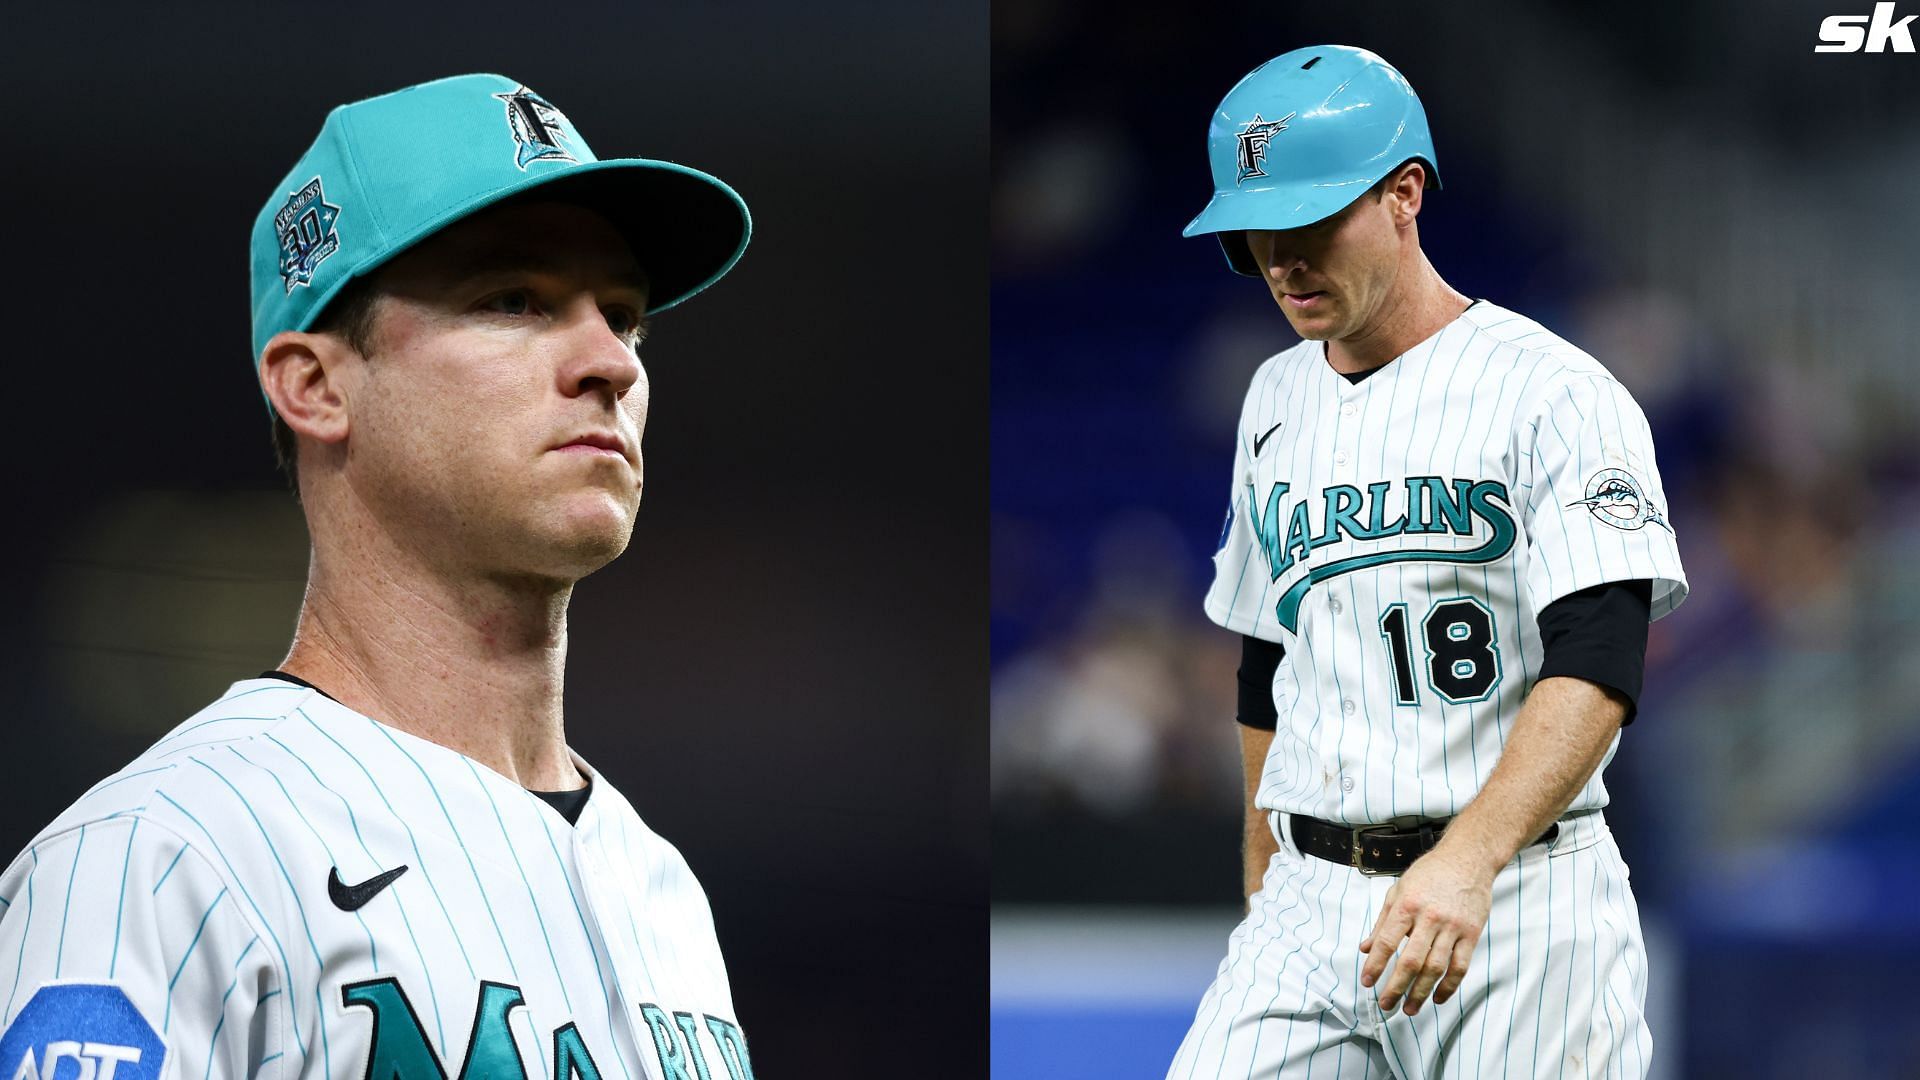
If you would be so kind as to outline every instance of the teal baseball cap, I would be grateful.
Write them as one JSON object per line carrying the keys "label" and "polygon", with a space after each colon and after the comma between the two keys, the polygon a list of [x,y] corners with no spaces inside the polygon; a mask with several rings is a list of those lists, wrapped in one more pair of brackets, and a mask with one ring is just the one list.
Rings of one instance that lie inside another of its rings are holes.
{"label": "teal baseball cap", "polygon": [[529,191],[596,209],[623,233],[650,282],[649,313],[666,310],[697,294],[722,277],[741,257],[752,233],[746,203],[730,186],[705,172],[669,161],[638,158],[599,160],[561,110],[521,83],[497,74],[468,74],[437,80],[335,108],[327,116],[317,139],[275,189],[256,217],[251,235],[252,338],[255,363],[275,333],[309,329],[342,288],[440,230],[476,212]]}

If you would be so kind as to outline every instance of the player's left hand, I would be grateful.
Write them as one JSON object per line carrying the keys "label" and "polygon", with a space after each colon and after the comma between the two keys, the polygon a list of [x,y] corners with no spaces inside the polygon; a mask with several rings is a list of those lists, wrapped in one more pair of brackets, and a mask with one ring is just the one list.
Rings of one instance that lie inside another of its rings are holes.
{"label": "player's left hand", "polygon": [[1388,891],[1373,931],[1358,947],[1369,955],[1361,974],[1362,986],[1373,987],[1398,947],[1399,959],[1377,998],[1383,1011],[1392,1011],[1404,996],[1404,1012],[1414,1016],[1430,995],[1435,1003],[1445,1003],[1457,990],[1465,977],[1473,951],[1489,917],[1493,878],[1441,846],[1415,861]]}

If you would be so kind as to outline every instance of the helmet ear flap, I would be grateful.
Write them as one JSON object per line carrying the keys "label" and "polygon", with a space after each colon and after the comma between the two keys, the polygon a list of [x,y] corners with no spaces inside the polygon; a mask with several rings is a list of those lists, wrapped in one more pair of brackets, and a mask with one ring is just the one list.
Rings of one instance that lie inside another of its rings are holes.
{"label": "helmet ear flap", "polygon": [[1236,273],[1247,277],[1264,278],[1264,272],[1253,257],[1244,229],[1218,232],[1216,236],[1231,269]]}

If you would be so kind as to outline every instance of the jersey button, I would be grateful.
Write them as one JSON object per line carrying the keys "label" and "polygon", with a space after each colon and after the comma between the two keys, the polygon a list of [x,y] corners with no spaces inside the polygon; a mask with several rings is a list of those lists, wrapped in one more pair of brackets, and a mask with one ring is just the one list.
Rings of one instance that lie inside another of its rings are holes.
{"label": "jersey button", "polygon": [[1343,609],[1342,603],[1336,598],[1331,598],[1329,602],[1330,612],[1336,615],[1340,614]]}
{"label": "jersey button", "polygon": [[1342,406],[1342,416],[1353,417],[1357,411],[1357,407],[1353,402],[1348,402]]}
{"label": "jersey button", "polygon": [[1342,712],[1347,715],[1352,715],[1356,710],[1355,702],[1351,699],[1346,699],[1342,701]]}
{"label": "jersey button", "polygon": [[1341,781],[1342,791],[1351,793],[1355,786],[1355,780],[1350,776],[1342,776]]}
{"label": "jersey button", "polygon": [[1346,451],[1342,450],[1336,452],[1334,456],[1334,462],[1338,465],[1345,465],[1348,460],[1348,455]]}

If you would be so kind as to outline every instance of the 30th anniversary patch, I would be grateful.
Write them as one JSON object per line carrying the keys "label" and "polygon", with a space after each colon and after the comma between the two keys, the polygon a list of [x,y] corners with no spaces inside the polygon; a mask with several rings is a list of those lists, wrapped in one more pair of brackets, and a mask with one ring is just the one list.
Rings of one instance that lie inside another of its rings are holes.
{"label": "30th anniversary patch", "polygon": [[316,176],[288,199],[287,203],[275,214],[274,223],[280,247],[279,270],[289,295],[295,287],[309,285],[318,264],[340,248],[340,238],[335,227],[341,208],[326,202],[320,177]]}

